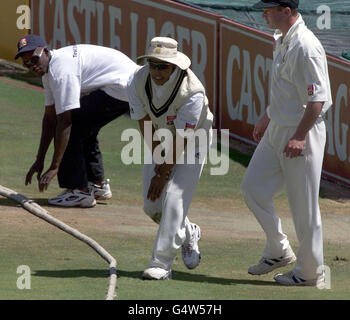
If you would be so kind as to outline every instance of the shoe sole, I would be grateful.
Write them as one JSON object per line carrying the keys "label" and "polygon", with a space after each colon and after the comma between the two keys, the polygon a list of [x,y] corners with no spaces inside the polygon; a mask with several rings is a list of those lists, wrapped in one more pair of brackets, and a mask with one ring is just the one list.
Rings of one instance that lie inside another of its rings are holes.
{"label": "shoe sole", "polygon": [[187,268],[187,269],[191,270],[196,268],[200,263],[201,258],[201,254],[199,254],[199,259],[198,264],[194,265],[196,266],[191,266],[187,265],[184,263]]}
{"label": "shoe sole", "polygon": [[292,286],[307,287],[305,286],[313,287],[317,287],[320,286],[315,283],[297,283],[293,284],[291,283],[287,283],[281,282],[275,279],[273,280],[277,281],[275,282],[281,285],[288,286]]}
{"label": "shoe sole", "polygon": [[101,195],[103,196],[95,195],[94,194],[94,198],[97,200],[108,200],[112,198],[112,194],[109,194],[105,195]]}
{"label": "shoe sole", "polygon": [[277,263],[270,267],[269,271],[261,273],[256,273],[250,272],[248,269],[248,274],[255,275],[262,275],[267,274],[278,268],[281,268],[293,263],[296,261],[296,257],[294,256],[290,258],[292,259],[291,260],[283,262]]}
{"label": "shoe sole", "polygon": [[151,276],[152,275],[143,274],[142,277],[145,280],[170,280],[172,276],[171,274],[166,275],[160,278],[156,278]]}
{"label": "shoe sole", "polygon": [[154,278],[149,276],[143,276],[141,277],[145,280],[169,280],[172,278],[166,277],[158,278]]}
{"label": "shoe sole", "polygon": [[79,207],[84,208],[90,208],[95,206],[96,204],[96,200],[93,200],[95,201],[91,204],[87,205],[82,204],[84,205],[78,203],[75,205],[65,205],[53,203],[50,203],[48,200],[48,204],[52,206],[62,207],[67,208]]}
{"label": "shoe sole", "polygon": [[[187,268],[187,269],[191,270],[196,268],[200,263],[201,257],[201,253],[199,252],[199,258],[198,262],[195,266],[187,265],[183,259],[184,264]],[[197,241],[198,251],[199,251],[199,248],[198,243],[201,238],[201,230],[199,226],[197,224],[198,232],[198,237]]]}
{"label": "shoe sole", "polygon": [[276,283],[286,286],[300,286],[307,287],[305,286],[313,287],[317,287],[321,289],[323,289],[325,286],[325,279],[313,280],[306,280],[305,282],[295,283],[284,282],[279,280],[275,278],[276,277],[275,275],[274,280],[276,281]]}

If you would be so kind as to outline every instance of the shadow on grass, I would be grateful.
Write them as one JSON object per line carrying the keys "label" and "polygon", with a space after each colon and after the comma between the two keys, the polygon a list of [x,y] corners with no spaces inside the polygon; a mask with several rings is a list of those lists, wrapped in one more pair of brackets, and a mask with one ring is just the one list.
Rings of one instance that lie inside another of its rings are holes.
{"label": "shadow on grass", "polygon": [[[173,271],[173,281],[178,281],[195,282],[215,284],[224,285],[247,284],[251,285],[268,286],[274,286],[279,284],[269,281],[258,280],[242,279],[236,279],[226,278],[212,277],[207,275],[199,274],[193,274],[180,271]],[[95,278],[105,278],[109,277],[109,271],[104,269],[77,269],[75,270],[39,270],[34,272],[33,276],[42,277],[67,278],[78,278],[82,277]],[[124,278],[122,277],[137,279],[141,280],[142,275],[142,271],[132,271],[118,270],[117,273],[118,278]]]}
{"label": "shadow on grass", "polygon": [[76,269],[74,270],[38,270],[34,272],[33,276],[43,277],[62,278],[78,278],[82,277],[95,278],[105,278],[109,276],[109,271],[106,269]]}
{"label": "shadow on grass", "polygon": [[258,280],[242,279],[225,278],[213,277],[207,275],[201,274],[193,274],[185,272],[177,271],[173,271],[173,279],[179,281],[199,282],[204,283],[208,283],[224,285],[242,284],[261,285],[276,285],[276,283],[269,281]]}
{"label": "shadow on grass", "polygon": [[[21,207],[21,205],[15,201],[11,199],[5,198],[0,198],[0,206],[18,207]],[[48,205],[47,198],[28,198],[33,201],[39,205],[42,206],[46,206]]]}
{"label": "shadow on grass", "polygon": [[[48,204],[48,202],[47,198],[30,198],[30,200],[31,200],[42,207],[48,210],[51,208],[61,208],[63,207],[56,206],[52,206]],[[0,206],[15,207],[21,207],[21,205],[15,201],[11,199],[5,198],[0,198]],[[108,203],[99,201],[97,201],[97,205],[101,205],[106,206],[108,205]],[[79,207],[69,207],[69,209],[82,209]]]}

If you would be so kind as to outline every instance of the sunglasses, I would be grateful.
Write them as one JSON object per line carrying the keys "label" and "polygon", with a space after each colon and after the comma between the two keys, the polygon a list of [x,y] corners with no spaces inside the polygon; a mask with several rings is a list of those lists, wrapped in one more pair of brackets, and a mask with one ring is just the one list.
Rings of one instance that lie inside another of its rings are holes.
{"label": "sunglasses", "polygon": [[149,67],[152,69],[165,70],[171,67],[171,64],[167,63],[156,63],[148,60]]}
{"label": "sunglasses", "polygon": [[25,67],[29,68],[33,66],[38,64],[42,55],[43,51],[44,53],[44,48],[42,48],[41,47],[40,52],[35,52],[38,50],[35,50],[33,54],[29,60],[28,61],[24,61],[23,64]]}

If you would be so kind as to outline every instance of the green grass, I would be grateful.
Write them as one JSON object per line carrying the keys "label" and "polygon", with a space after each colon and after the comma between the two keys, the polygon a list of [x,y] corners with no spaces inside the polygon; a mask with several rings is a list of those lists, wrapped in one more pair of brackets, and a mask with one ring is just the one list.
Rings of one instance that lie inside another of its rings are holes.
{"label": "green grass", "polygon": [[[332,271],[332,290],[319,290],[315,288],[285,287],[277,285],[272,279],[271,275],[256,277],[246,274],[247,265],[255,263],[264,245],[262,241],[236,241],[222,245],[223,241],[201,240],[201,251],[204,259],[197,269],[190,272],[184,267],[179,253],[173,265],[173,281],[143,281],[140,277],[143,269],[149,260],[154,237],[147,235],[140,241],[139,235],[125,234],[113,232],[101,232],[94,230],[94,238],[100,243],[113,255],[118,257],[118,300],[176,300],[194,300],[201,299],[205,300],[288,299],[349,299],[349,288],[344,283],[348,275],[349,263],[334,260],[335,255],[346,256],[350,246],[340,247],[334,244],[328,245],[325,251],[325,261]],[[106,263],[84,244],[71,238],[50,226],[40,223],[41,232],[26,231],[17,236],[13,233],[16,229],[10,230],[1,228],[1,256],[7,258],[1,260],[0,291],[0,299],[57,299],[61,300],[82,299],[104,299],[108,282],[108,269]],[[16,281],[19,276],[16,272],[18,265],[28,265],[31,270],[31,290],[17,290]],[[288,267],[280,270],[287,271]],[[241,258],[244,251],[244,259]]]}
{"label": "green grass", "polygon": [[[222,300],[289,299],[321,299],[334,300],[349,299],[349,287],[343,284],[348,275],[348,263],[333,260],[335,254],[344,256],[348,254],[349,246],[340,248],[335,245],[329,245],[325,251],[325,261],[332,269],[332,290],[319,290],[315,288],[285,287],[277,285],[272,279],[271,275],[256,277],[248,275],[246,271],[248,265],[255,263],[263,247],[263,241],[238,241],[224,245],[222,241],[201,241],[201,251],[204,259],[197,269],[190,272],[184,267],[179,253],[173,265],[173,281],[144,281],[140,278],[142,271],[149,260],[153,237],[148,236],[142,239],[135,235],[129,235],[114,233],[102,233],[95,230],[94,237],[113,255],[118,257],[118,300],[199,300]],[[31,240],[23,242],[9,233],[2,241],[6,240],[6,246],[2,245],[0,252],[2,257],[7,257],[1,261],[0,289],[0,299],[57,299],[62,300],[89,299],[103,299],[106,292],[108,277],[107,265],[90,249],[85,245],[49,228],[42,226],[42,231],[35,235],[30,232],[21,234],[19,238]],[[17,290],[16,281],[19,276],[16,272],[18,265],[29,265],[31,270],[31,290]],[[287,271],[288,267],[280,270]],[[2,236],[4,230],[0,228]]]}
{"label": "green grass", "polygon": [[[108,205],[98,205],[95,209],[66,211],[62,210],[52,210],[54,215],[93,238],[118,260],[118,300],[128,300],[201,299],[205,300],[288,299],[350,299],[350,243],[325,242],[325,263],[331,268],[332,290],[320,290],[313,288],[289,288],[275,285],[272,275],[254,277],[247,274],[247,268],[258,261],[264,246],[263,236],[242,237],[235,233],[236,227],[244,231],[244,226],[234,226],[230,219],[230,212],[248,213],[241,195],[240,184],[250,157],[231,149],[229,174],[222,176],[210,176],[210,164],[205,167],[191,207],[199,209],[190,217],[195,221],[203,221],[201,246],[202,262],[195,270],[189,271],[182,264],[180,251],[173,266],[173,280],[156,282],[141,280],[140,275],[149,262],[157,227],[142,211],[142,165],[125,166],[120,159],[121,150],[126,143],[120,141],[121,132],[128,128],[137,128],[137,123],[122,116],[102,129],[99,137],[104,159],[106,177],[110,178],[114,196]],[[0,199],[0,299],[56,300],[81,299],[85,300],[104,299],[108,282],[108,265],[90,247],[18,208],[12,216],[7,212],[14,206],[10,200]],[[0,81],[0,184],[33,198],[45,207],[46,199],[60,192],[55,178],[46,193],[39,193],[35,182],[29,186],[24,186],[25,175],[35,158],[39,142],[44,99],[43,93],[30,89],[20,88]],[[31,272],[31,290],[19,290],[15,284],[19,276],[16,272],[18,265],[29,265]],[[349,206],[348,202],[337,202],[323,197],[320,201],[322,210],[347,215]],[[282,193],[276,200],[276,208],[287,214],[289,210],[286,194]],[[220,221],[225,221],[229,236],[224,235]],[[52,147],[45,163],[51,162]],[[215,237],[210,232],[210,228],[216,228]],[[209,210],[209,217],[204,214],[201,210]],[[292,244],[297,248],[297,241]],[[259,230],[258,222],[255,229]]]}

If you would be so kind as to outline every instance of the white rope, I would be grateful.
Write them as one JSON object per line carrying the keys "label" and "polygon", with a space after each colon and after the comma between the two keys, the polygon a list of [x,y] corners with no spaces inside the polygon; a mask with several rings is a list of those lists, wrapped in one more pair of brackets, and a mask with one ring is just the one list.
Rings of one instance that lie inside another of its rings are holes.
{"label": "white rope", "polygon": [[21,205],[25,209],[36,216],[42,219],[64,231],[87,244],[92,248],[105,260],[109,263],[110,276],[108,290],[106,300],[113,300],[116,295],[115,290],[117,283],[116,260],[102,247],[94,240],[85,235],[81,233],[77,230],[69,226],[57,219],[53,217],[44,209],[32,200],[28,199],[23,195],[16,192],[10,189],[4,187],[0,185],[0,195],[6,197],[15,201]]}

